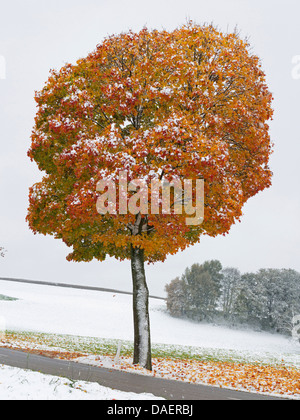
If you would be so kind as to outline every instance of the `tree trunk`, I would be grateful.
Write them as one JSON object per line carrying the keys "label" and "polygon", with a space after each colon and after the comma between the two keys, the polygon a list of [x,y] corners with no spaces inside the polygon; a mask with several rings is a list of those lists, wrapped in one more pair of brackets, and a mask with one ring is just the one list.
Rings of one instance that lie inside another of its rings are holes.
{"label": "tree trunk", "polygon": [[149,311],[149,293],[146,281],[144,266],[144,250],[131,246],[131,264],[133,284],[133,304],[134,326],[134,353],[133,364],[138,364],[144,368],[152,371],[151,350],[150,328]]}

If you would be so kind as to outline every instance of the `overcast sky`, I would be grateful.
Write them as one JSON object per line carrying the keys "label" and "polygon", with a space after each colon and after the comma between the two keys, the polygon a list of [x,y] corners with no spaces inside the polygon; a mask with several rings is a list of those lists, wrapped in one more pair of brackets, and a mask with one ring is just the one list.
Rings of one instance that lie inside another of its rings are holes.
{"label": "overcast sky", "polygon": [[14,277],[57,282],[78,283],[131,290],[131,275],[129,262],[120,263],[111,258],[103,263],[95,261],[88,263],[68,263],[65,258],[69,251],[63,243],[50,237],[32,234],[25,221],[28,203],[28,188],[42,177],[34,164],[27,157],[35,113],[34,91],[42,88],[52,67],[58,69],[68,62],[75,63],[78,58],[84,57],[90,52],[108,35],[129,30],[139,30],[143,27],[172,30],[191,19],[198,23],[212,22],[224,31],[233,31],[236,25],[240,29],[242,37],[249,36],[254,53],[260,56],[270,89],[275,97],[274,105],[275,113],[271,128],[271,136],[276,148],[271,160],[271,168],[274,174],[272,187],[249,200],[245,207],[241,223],[234,225],[226,237],[201,239],[201,243],[169,258],[165,262],[146,267],[149,289],[152,294],[163,294],[165,285],[195,262],[201,263],[209,259],[219,259],[224,267],[231,266],[239,268],[241,272],[252,271],[267,267],[300,269],[300,73],[295,66],[300,52],[300,0],[125,0],[12,0],[8,2],[0,0],[0,136],[1,145],[0,164],[0,244],[8,250],[5,258],[0,260],[0,277]]}

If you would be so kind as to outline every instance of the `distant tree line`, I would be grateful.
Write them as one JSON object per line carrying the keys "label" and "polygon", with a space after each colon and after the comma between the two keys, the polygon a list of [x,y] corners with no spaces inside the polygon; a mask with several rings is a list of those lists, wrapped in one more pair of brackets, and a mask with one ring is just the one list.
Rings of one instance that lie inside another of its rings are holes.
{"label": "distant tree line", "polygon": [[247,273],[242,275],[237,268],[223,268],[218,259],[198,264],[194,264],[189,268],[187,268],[181,278],[177,277],[166,286],[167,296],[167,310],[174,317],[186,318],[196,321],[201,321],[221,323],[226,323],[232,325],[246,325],[256,329],[290,335],[293,329],[293,318],[300,313],[300,273],[290,269],[261,269],[255,273]]}

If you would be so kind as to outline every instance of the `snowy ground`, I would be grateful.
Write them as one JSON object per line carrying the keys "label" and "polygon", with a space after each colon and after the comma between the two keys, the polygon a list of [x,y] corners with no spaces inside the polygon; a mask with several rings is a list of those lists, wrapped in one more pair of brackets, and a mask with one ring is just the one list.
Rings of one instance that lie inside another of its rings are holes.
{"label": "snowy ground", "polygon": [[[0,317],[8,330],[35,331],[50,333],[128,340],[133,340],[132,300],[131,296],[111,293],[88,291],[65,288],[0,281],[0,294],[20,299],[16,301],[0,301]],[[294,359],[299,360],[300,352],[300,347],[298,343],[279,335],[242,330],[237,330],[206,324],[199,324],[170,317],[166,312],[164,302],[160,300],[150,299],[150,314],[152,341],[154,343],[175,344],[205,348],[234,350],[257,353],[288,354],[298,356]]]}
{"label": "snowy ground", "polygon": [[[103,292],[87,291],[74,289],[0,281],[0,294],[16,298],[16,301],[0,300],[0,327],[15,331],[28,331],[79,336],[124,340],[129,341],[133,339],[132,302],[131,296]],[[200,354],[217,352],[227,354],[233,353],[250,362],[258,361],[262,363],[285,363],[291,367],[300,368],[300,347],[299,343],[279,335],[242,330],[233,330],[228,328],[206,324],[199,324],[170,317],[166,312],[164,301],[150,299],[150,314],[152,338],[151,342],[179,346],[193,346]]]}
{"label": "snowy ground", "polygon": [[120,391],[101,386],[96,383],[92,383],[81,381],[71,381],[67,379],[43,374],[36,372],[5,366],[0,366],[0,400],[114,400],[147,400],[162,399],[149,394],[138,394]]}

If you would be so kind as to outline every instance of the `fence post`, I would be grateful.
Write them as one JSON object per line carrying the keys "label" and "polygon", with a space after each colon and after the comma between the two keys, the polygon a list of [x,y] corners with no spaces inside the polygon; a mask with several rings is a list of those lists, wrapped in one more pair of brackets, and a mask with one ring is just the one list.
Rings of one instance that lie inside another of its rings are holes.
{"label": "fence post", "polygon": [[121,350],[122,345],[122,341],[121,340],[118,342],[118,346],[116,355],[114,359],[114,364],[117,364],[119,361]]}

